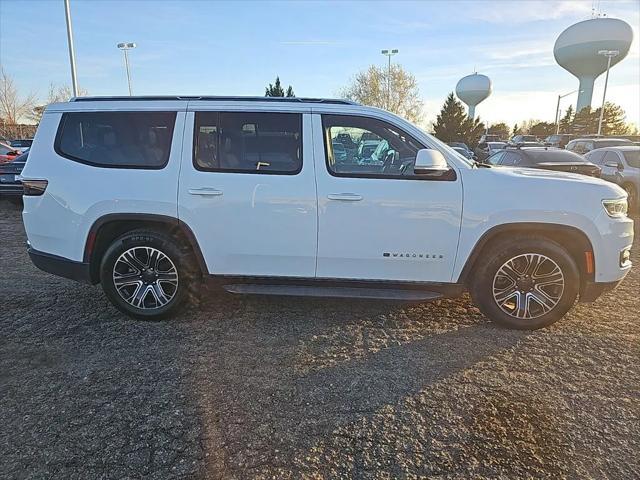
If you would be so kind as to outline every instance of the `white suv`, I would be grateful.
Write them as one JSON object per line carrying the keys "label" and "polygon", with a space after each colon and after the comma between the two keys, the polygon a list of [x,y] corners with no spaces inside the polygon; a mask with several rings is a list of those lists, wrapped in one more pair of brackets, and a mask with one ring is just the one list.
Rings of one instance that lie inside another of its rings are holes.
{"label": "white suv", "polygon": [[[633,223],[626,215],[626,194],[620,187],[590,177],[547,171],[488,167],[474,164],[420,129],[388,112],[339,100],[214,97],[137,97],[129,98],[82,98],[48,107],[39,126],[22,179],[24,186],[24,219],[32,262],[44,271],[101,285],[109,299],[123,312],[139,318],[154,318],[172,313],[204,279],[214,280],[233,293],[329,296],[423,301],[460,294],[467,288],[482,311],[494,321],[516,328],[531,329],[549,325],[563,316],[577,300],[590,301],[619,282],[630,270],[629,252],[633,238]],[[376,142],[375,148],[358,149],[362,142]]]}

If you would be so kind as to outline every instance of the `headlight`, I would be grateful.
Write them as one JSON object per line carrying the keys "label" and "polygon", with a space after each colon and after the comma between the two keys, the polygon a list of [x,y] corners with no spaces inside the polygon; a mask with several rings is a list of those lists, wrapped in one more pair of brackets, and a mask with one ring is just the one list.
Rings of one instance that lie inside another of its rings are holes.
{"label": "headlight", "polygon": [[621,199],[603,200],[602,203],[605,210],[607,214],[611,217],[617,218],[627,216],[628,204],[626,197]]}

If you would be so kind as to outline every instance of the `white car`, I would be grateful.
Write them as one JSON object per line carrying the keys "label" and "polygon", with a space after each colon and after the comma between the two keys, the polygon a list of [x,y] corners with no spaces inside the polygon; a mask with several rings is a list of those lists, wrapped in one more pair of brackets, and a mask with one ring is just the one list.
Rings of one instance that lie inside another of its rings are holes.
{"label": "white car", "polygon": [[[630,270],[629,252],[633,241],[633,222],[626,216],[627,196],[619,186],[598,179],[558,172],[478,166],[419,128],[386,111],[338,100],[282,99],[224,97],[88,98],[48,106],[39,126],[22,179],[24,186],[24,220],[32,262],[44,271],[101,285],[115,307],[138,318],[155,318],[172,314],[203,281],[211,279],[233,293],[328,296],[423,301],[458,295],[468,289],[485,316],[504,325],[524,329],[540,328],[559,320],[577,300],[593,301],[600,293],[617,285]],[[389,143],[381,164],[336,161],[332,148],[334,139],[346,133],[356,142],[375,136]]]}

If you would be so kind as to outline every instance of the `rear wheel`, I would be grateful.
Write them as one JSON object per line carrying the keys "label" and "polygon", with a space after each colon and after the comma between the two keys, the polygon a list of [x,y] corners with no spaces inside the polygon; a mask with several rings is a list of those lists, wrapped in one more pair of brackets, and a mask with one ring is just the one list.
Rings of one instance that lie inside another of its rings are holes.
{"label": "rear wheel", "polygon": [[191,255],[181,247],[173,237],[162,233],[151,231],[132,231],[116,239],[106,251],[101,262],[100,275],[102,287],[110,301],[120,310],[133,317],[144,319],[155,319],[170,315],[183,303],[188,293],[193,271]]}
{"label": "rear wheel", "polygon": [[564,248],[555,242],[544,238],[525,236],[516,236],[497,243],[483,256],[482,262],[476,270],[471,288],[472,297],[483,313],[493,321],[512,328],[521,329],[535,329],[547,326],[562,318],[573,305],[579,292],[579,271],[573,259]]}

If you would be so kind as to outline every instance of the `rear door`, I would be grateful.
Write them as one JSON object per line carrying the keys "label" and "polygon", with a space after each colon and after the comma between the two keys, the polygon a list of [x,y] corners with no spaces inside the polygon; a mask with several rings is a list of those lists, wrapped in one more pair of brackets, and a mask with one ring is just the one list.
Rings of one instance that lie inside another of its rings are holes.
{"label": "rear door", "polygon": [[264,111],[241,111],[230,106],[192,101],[187,115],[178,198],[179,216],[192,230],[202,251],[210,274],[255,276],[314,277],[317,239],[317,206],[309,115],[302,110]]}

